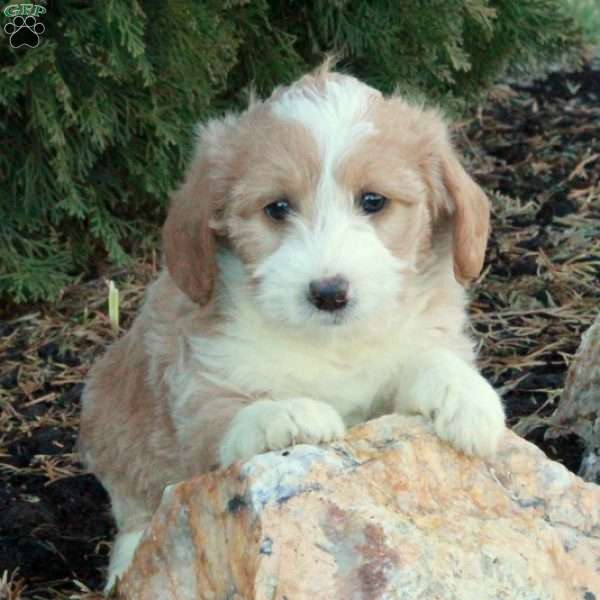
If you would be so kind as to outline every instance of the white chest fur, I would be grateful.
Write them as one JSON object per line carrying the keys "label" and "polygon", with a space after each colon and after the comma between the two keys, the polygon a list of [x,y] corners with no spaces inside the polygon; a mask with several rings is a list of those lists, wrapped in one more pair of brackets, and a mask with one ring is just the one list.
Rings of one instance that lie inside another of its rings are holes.
{"label": "white chest fur", "polygon": [[221,334],[209,337],[194,337],[189,340],[192,351],[194,369],[199,375],[227,389],[252,397],[266,397],[281,399],[303,396],[327,402],[335,408],[349,424],[363,419],[368,415],[373,401],[385,393],[389,394],[389,387],[406,353],[415,352],[415,345],[409,342],[408,326],[390,328],[385,335],[351,335],[338,333],[335,329],[313,337],[280,328],[275,324],[267,322],[248,307],[238,305],[235,317],[226,323]]}

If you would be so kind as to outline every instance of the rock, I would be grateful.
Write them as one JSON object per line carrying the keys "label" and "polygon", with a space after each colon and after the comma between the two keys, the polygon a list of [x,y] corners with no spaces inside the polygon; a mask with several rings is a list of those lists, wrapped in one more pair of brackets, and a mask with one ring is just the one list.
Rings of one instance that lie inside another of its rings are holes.
{"label": "rock", "polygon": [[584,334],[579,348],[570,366],[561,400],[551,420],[552,426],[546,433],[546,437],[556,437],[566,434],[575,433],[583,440],[585,447],[579,475],[589,481],[600,483],[600,313],[594,323]]}
{"label": "rock", "polygon": [[583,481],[546,457],[540,449],[507,431],[498,455],[491,463],[461,455],[433,435],[430,425],[419,417],[387,416],[353,428],[344,440],[322,447],[299,445],[289,450],[259,455],[249,461],[167,488],[161,504],[119,588],[121,598],[128,600],[254,600],[372,600],[376,599],[437,600],[600,600],[600,487]]}

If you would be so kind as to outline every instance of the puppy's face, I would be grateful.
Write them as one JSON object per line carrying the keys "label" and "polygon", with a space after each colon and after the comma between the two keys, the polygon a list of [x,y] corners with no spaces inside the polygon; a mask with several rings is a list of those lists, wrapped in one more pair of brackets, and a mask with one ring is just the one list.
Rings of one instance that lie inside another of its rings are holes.
{"label": "puppy's face", "polygon": [[398,312],[405,293],[430,252],[433,228],[438,220],[453,220],[455,273],[463,281],[479,273],[487,236],[487,200],[454,157],[443,122],[436,114],[413,107],[398,98],[385,99],[380,93],[351,77],[325,72],[305,77],[288,88],[277,90],[267,102],[251,106],[242,116],[211,123],[201,132],[198,157],[174,203],[165,226],[164,240],[168,266],[177,284],[199,303],[209,300],[215,275],[215,253],[219,243],[228,246],[245,263],[251,295],[265,316],[286,325],[305,328],[354,325],[376,321]]}

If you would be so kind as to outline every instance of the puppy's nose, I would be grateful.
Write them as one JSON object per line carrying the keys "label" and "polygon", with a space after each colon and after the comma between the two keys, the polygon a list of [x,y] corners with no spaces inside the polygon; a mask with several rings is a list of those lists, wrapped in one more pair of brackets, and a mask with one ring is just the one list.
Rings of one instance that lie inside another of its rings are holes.
{"label": "puppy's nose", "polygon": [[349,282],[341,276],[338,275],[333,277],[312,281],[309,286],[309,296],[310,300],[318,309],[328,311],[334,311],[342,308],[348,303],[348,296]]}

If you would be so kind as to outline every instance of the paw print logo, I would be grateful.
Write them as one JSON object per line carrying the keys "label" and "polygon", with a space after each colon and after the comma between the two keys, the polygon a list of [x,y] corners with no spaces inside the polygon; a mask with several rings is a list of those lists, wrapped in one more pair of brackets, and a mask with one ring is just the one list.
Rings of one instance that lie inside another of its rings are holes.
{"label": "paw print logo", "polygon": [[40,41],[40,35],[44,33],[46,27],[40,22],[38,22],[35,16],[30,15],[24,18],[21,16],[15,16],[12,21],[5,24],[4,31],[9,37],[11,47],[16,48],[23,46],[34,48],[38,46]]}

